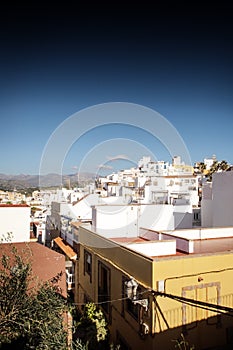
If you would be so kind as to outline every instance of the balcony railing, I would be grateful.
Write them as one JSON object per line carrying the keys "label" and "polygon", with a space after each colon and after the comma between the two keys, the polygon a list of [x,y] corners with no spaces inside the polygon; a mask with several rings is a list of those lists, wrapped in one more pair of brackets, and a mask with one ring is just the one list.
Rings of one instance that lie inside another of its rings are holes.
{"label": "balcony railing", "polygon": [[68,291],[73,289],[75,285],[75,278],[73,273],[69,273],[68,269],[67,271],[66,269],[66,277],[67,289]]}

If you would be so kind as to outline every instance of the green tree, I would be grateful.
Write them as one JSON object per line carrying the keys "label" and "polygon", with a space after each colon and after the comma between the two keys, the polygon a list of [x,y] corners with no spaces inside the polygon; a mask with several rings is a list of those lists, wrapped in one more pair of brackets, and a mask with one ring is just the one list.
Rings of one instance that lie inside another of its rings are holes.
{"label": "green tree", "polygon": [[64,325],[64,316],[67,309],[65,300],[58,294],[56,286],[48,282],[29,289],[32,279],[30,263],[25,263],[20,255],[13,249],[11,257],[3,255],[0,266],[0,330],[0,347],[2,350],[9,349],[34,349],[43,350],[48,349],[53,350],[67,350],[67,332]]}
{"label": "green tree", "polygon": [[220,171],[225,171],[229,169],[230,165],[224,160],[220,161],[222,162],[214,161],[210,169],[209,170],[208,174],[207,177],[208,175],[208,180],[211,181],[212,181],[212,176],[215,172]]}
{"label": "green tree", "polygon": [[198,165],[198,170],[202,175],[206,169],[206,164],[205,166],[204,162],[199,162]]}
{"label": "green tree", "polygon": [[84,344],[88,343],[88,349],[105,349],[109,348],[108,341],[108,337],[109,335],[108,330],[108,326],[104,315],[100,308],[98,308],[94,303],[88,302],[90,303],[85,304],[83,311],[81,315],[79,315],[79,319],[77,325],[75,336],[80,339],[81,339]]}
{"label": "green tree", "polygon": [[219,169],[223,171],[225,171],[231,166],[224,160],[222,160],[219,164]]}
{"label": "green tree", "polygon": [[183,334],[181,334],[181,335],[178,339],[174,340],[171,341],[175,342],[175,348],[179,349],[180,350],[195,350],[195,346],[194,345],[190,345],[189,342],[187,342]]}
{"label": "green tree", "polygon": [[[30,259],[25,252],[24,259],[17,251],[12,245],[12,252],[8,255],[3,255],[0,262],[0,350],[9,350],[13,349],[24,350],[34,349],[39,350],[63,350],[120,349],[109,344],[108,331],[107,323],[101,310],[92,303],[86,304],[82,314],[80,314],[76,325],[73,329],[76,336],[75,341],[68,342],[67,325],[65,321],[65,316],[68,310],[76,310],[75,305],[68,305],[67,301],[58,293],[57,282],[61,276],[54,276],[53,281],[37,284],[31,270]],[[11,232],[0,241],[0,249],[2,243],[11,241]]]}

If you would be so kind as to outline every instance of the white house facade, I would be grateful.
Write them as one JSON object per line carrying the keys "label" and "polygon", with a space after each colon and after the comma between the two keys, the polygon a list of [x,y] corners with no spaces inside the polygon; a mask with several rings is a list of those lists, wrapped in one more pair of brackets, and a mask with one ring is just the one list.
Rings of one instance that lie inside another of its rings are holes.
{"label": "white house facade", "polygon": [[29,206],[25,204],[0,204],[0,238],[3,243],[5,243],[9,236],[9,242],[15,243],[18,242],[30,242],[30,216],[31,210]]}

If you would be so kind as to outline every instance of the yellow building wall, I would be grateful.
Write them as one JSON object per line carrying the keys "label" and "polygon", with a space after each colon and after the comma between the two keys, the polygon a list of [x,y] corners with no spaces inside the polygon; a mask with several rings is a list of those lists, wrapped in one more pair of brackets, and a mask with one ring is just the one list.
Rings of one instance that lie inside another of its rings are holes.
{"label": "yellow building wall", "polygon": [[[133,350],[142,349],[174,349],[175,341],[183,331],[188,342],[195,345],[195,350],[215,347],[226,343],[228,334],[233,324],[232,317],[222,315],[217,317],[216,313],[187,305],[163,296],[153,296],[151,290],[164,292],[168,294],[180,296],[196,300],[233,307],[233,293],[232,289],[233,271],[233,253],[205,255],[189,255],[151,259],[120,246],[82,227],[79,234],[80,242],[80,258],[78,262],[77,283],[76,302],[82,304],[85,300],[84,295],[88,296],[94,302],[98,303],[98,263],[102,262],[110,271],[110,311],[107,315],[113,342],[117,344],[120,336]],[[147,292],[142,296],[149,299],[149,312],[142,312],[140,320],[136,320],[126,309],[126,300],[123,291],[123,277],[129,280],[131,275],[139,283],[142,293]],[[92,254],[92,280],[90,283],[90,276],[84,273],[84,249]],[[149,326],[149,335],[142,334],[142,321]]]}
{"label": "yellow building wall", "polygon": [[[140,323],[134,319],[131,314],[126,311],[126,299],[122,285],[123,275],[127,280],[128,276],[123,273],[121,269],[119,269],[114,266],[99,254],[95,254],[93,250],[88,250],[88,247],[80,246],[80,258],[78,263],[77,276],[78,285],[76,285],[75,301],[80,310],[87,300],[86,296],[92,301],[98,304],[98,263],[100,262],[110,270],[110,313],[105,315],[108,321],[111,337],[111,341],[115,344],[119,344],[119,338],[128,344],[133,349],[151,348],[152,344],[151,338],[147,337],[144,339],[140,334]],[[92,254],[92,280],[90,283],[90,277],[86,273],[84,276],[84,249]],[[100,308],[103,305],[99,304]]]}
{"label": "yellow building wall", "polygon": [[[164,259],[157,259],[154,263],[153,269],[154,285],[153,289],[157,290],[158,288],[168,294],[180,296],[209,303],[218,304],[233,308],[233,290],[231,281],[233,280],[233,254],[222,254],[193,256]],[[172,329],[178,332],[186,332],[191,342],[195,344],[195,349],[203,349],[212,346],[223,345],[226,341],[226,329],[232,325],[232,317],[222,315],[217,317],[217,313],[188,305],[171,299],[166,297],[157,296],[155,301],[159,304],[154,306],[155,317],[153,327],[155,333],[172,333]]]}
{"label": "yellow building wall", "polygon": [[83,303],[84,305],[88,300],[89,299],[95,301],[96,299],[97,291],[96,293],[95,282],[96,275],[93,270],[92,273],[92,277],[86,273],[84,275],[84,247],[80,245],[80,248],[79,253],[80,253],[78,261],[76,266],[75,273],[75,303],[81,308]]}
{"label": "yellow building wall", "polygon": [[125,272],[130,276],[134,276],[141,284],[146,286],[151,289],[152,285],[152,265],[153,259],[142,255],[140,253],[134,252],[126,247],[119,246],[119,245],[85,228],[81,227],[79,231],[79,239],[82,245],[94,253],[100,256],[107,261],[112,265]]}
{"label": "yellow building wall", "polygon": [[[88,230],[84,229],[79,237],[81,242],[80,247],[80,257],[78,263],[77,268],[75,301],[80,309],[85,301],[85,295],[94,302],[98,304],[98,265],[100,261],[110,272],[110,312],[106,316],[108,321],[113,343],[118,344],[120,338],[130,345],[131,349],[137,349],[152,348],[153,341],[151,337],[144,337],[141,333],[141,328],[140,321],[135,319],[127,310],[125,293],[123,285],[125,280],[130,280],[130,275],[140,283],[140,291],[144,292],[147,288],[151,289],[152,277],[152,264],[153,260],[142,256],[129,250],[112,243],[100,236],[98,236]],[[84,273],[84,251],[89,252],[92,256],[92,280],[90,283],[90,276]],[[141,318],[148,324],[151,330],[151,315],[149,313]]]}

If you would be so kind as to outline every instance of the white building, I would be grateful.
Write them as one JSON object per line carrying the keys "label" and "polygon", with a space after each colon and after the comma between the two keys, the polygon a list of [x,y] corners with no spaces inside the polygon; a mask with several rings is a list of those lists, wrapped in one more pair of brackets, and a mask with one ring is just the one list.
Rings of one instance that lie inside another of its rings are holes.
{"label": "white building", "polygon": [[233,226],[233,171],[228,171],[226,172],[219,172],[213,174],[212,183],[207,183],[203,185],[202,194],[201,210],[202,220],[202,227],[216,227]]}
{"label": "white building", "polygon": [[143,203],[156,203],[160,204],[164,203],[171,204],[190,204],[193,206],[197,207],[199,202],[198,189],[198,177],[191,175],[168,175],[166,176],[152,176],[147,178],[147,180],[143,186],[141,186],[141,191],[144,187],[144,198]]}
{"label": "white building", "polygon": [[34,235],[38,242],[45,245],[46,239],[46,217],[41,218],[33,219],[32,222],[33,231]]}
{"label": "white building", "polygon": [[190,203],[193,207],[198,207],[199,203],[198,181],[198,177],[194,174],[194,170],[192,166],[184,164],[179,156],[173,157],[172,164],[164,161],[152,161],[150,157],[144,156],[138,163],[138,167],[119,171],[118,176],[114,175],[114,181],[112,175],[111,175],[105,179],[101,179],[102,187],[105,191],[104,194],[100,189],[99,194],[106,196],[121,196],[125,197],[125,203],[134,202],[149,204],[155,203],[160,204],[174,204],[174,202],[181,204],[186,204]]}
{"label": "white building", "polygon": [[[68,242],[66,243],[72,244],[71,224],[76,221],[83,222],[92,222],[92,206],[101,204],[106,206],[113,203],[113,202],[119,205],[123,203],[123,197],[102,197],[97,194],[89,194],[84,196],[76,202],[72,204],[65,202],[52,202],[51,213],[48,219],[51,225],[60,232],[62,238],[63,238]],[[48,233],[50,230],[48,228]]]}
{"label": "white building", "polygon": [[0,204],[0,240],[6,243],[7,236],[11,242],[30,242],[30,213],[31,211],[29,206],[25,204]]}
{"label": "white building", "polygon": [[213,164],[216,160],[216,156],[214,155],[213,154],[212,158],[204,158],[204,163],[206,167],[206,170],[209,170]]}
{"label": "white building", "polygon": [[137,236],[140,228],[142,227],[155,230],[174,230],[178,228],[192,228],[192,223],[193,219],[192,212],[192,207],[190,204],[186,205],[150,204],[143,205],[139,204],[121,205],[116,205],[97,205],[93,207],[92,222],[92,226],[95,231],[101,234],[114,237],[123,234],[127,237]]}
{"label": "white building", "polygon": [[65,239],[69,244],[72,244],[71,227],[71,223],[76,221],[81,222],[92,222],[95,229],[104,230],[109,227],[113,227],[116,232],[119,230],[126,230],[131,235],[137,233],[140,227],[151,228],[157,230],[173,230],[179,228],[192,228],[194,220],[197,226],[199,221],[193,217],[193,207],[197,208],[199,203],[198,188],[198,178],[193,175],[193,169],[191,166],[184,164],[179,156],[173,158],[172,165],[164,161],[152,161],[150,157],[143,157],[138,163],[138,167],[129,169],[121,170],[116,174],[112,174],[104,178],[100,177],[96,180],[96,188],[95,193],[86,195],[74,202],[71,200],[72,196],[68,191],[60,191],[60,195],[57,200],[52,203],[51,215],[49,219],[53,227],[60,231],[61,237]]}

